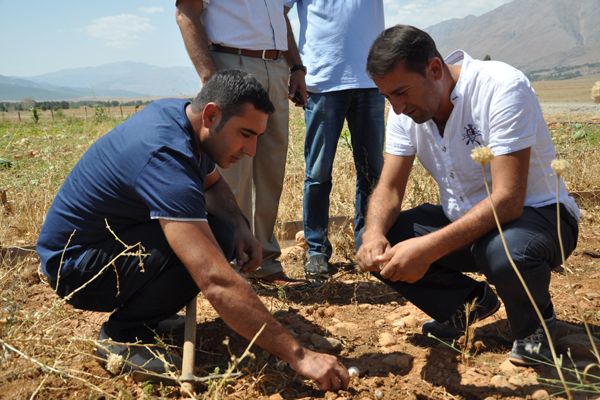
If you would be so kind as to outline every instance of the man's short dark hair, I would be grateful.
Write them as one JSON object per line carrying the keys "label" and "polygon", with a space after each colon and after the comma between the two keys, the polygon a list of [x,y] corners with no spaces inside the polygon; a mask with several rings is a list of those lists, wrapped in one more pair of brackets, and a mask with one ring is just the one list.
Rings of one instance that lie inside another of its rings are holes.
{"label": "man's short dark hair", "polygon": [[194,113],[201,112],[208,103],[213,102],[217,104],[221,110],[221,120],[216,129],[218,132],[230,117],[236,116],[241,114],[243,105],[246,103],[252,104],[257,110],[262,111],[267,114],[272,114],[275,110],[273,105],[267,93],[264,88],[258,80],[249,74],[238,70],[224,70],[218,72],[212,76],[206,84],[204,84],[200,92],[193,100],[191,106]]}
{"label": "man's short dark hair", "polygon": [[401,62],[408,71],[418,73],[424,76],[427,65],[432,58],[437,57],[443,62],[443,59],[436,47],[435,43],[429,34],[413,26],[405,25],[396,25],[385,30],[379,35],[372,45],[370,49],[367,61],[367,72],[372,77],[378,77],[387,74]]}

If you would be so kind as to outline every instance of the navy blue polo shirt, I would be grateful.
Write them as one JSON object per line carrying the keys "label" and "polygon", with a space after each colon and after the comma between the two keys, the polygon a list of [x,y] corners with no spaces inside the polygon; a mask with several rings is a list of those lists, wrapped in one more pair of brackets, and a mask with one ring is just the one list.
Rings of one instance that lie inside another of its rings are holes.
{"label": "navy blue polo shirt", "polygon": [[[204,178],[215,169],[214,161],[206,155],[199,155],[196,137],[184,110],[190,100],[174,99],[164,99],[153,102],[95,142],[85,153],[67,177],[48,211],[38,239],[37,248],[44,274],[55,279],[61,255],[65,250],[65,259],[75,256],[95,243],[104,241],[113,237],[106,225],[106,221],[117,235],[122,230],[160,218],[176,220],[207,220],[204,193]],[[60,273],[66,275],[75,263],[65,263]]]}

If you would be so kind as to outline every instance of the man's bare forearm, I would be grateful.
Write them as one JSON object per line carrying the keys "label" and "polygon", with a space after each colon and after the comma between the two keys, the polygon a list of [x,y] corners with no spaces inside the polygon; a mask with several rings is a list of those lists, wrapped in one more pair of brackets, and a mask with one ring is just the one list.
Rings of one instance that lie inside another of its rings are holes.
{"label": "man's bare forearm", "polygon": [[293,66],[293,65],[302,64],[301,58],[299,53],[293,32],[290,22],[286,13],[290,10],[286,8],[285,18],[287,29],[287,40],[288,50],[284,54],[285,57],[288,63],[288,65]]}
{"label": "man's bare forearm", "polygon": [[369,200],[365,224],[364,234],[380,234],[385,235],[391,227],[397,218],[401,210],[402,197],[405,193],[400,193],[386,186],[377,186]]}
{"label": "man's bare forearm", "polygon": [[[436,260],[459,249],[471,244],[491,231],[497,229],[489,198],[486,198],[475,206],[464,215],[443,228],[427,235],[431,248],[431,255]],[[516,218],[514,208],[519,206],[513,204],[513,198],[508,196],[503,199],[495,198],[492,196],[501,225]]]}
{"label": "man's bare forearm", "polygon": [[189,272],[192,278],[207,299],[223,319],[225,323],[242,336],[249,339],[255,336],[263,324],[267,324],[264,331],[257,340],[256,344],[287,362],[293,362],[302,355],[302,348],[286,329],[277,322],[261,302],[248,283],[230,267],[220,250],[211,238],[212,234],[206,222],[192,222],[161,220],[160,221],[170,246]]}
{"label": "man's bare forearm", "polygon": [[203,84],[216,72],[216,67],[209,51],[209,42],[203,25],[200,17],[203,9],[203,1],[189,0],[177,0],[177,7],[176,18],[187,52]]}
{"label": "man's bare forearm", "polygon": [[367,236],[371,234],[380,235],[385,235],[395,222],[398,216],[401,211],[401,207],[412,165],[414,161],[414,156],[404,157],[400,157],[386,154],[384,158],[384,166],[379,180],[369,200],[364,232]]}
{"label": "man's bare forearm", "polygon": [[[497,157],[491,162],[491,169],[493,186],[491,196],[500,224],[504,224],[520,217],[523,211],[527,186],[528,171],[530,154],[530,149],[525,149],[520,151],[506,155]],[[461,217],[443,228],[437,231],[427,235],[432,254],[436,260],[475,241],[496,228],[496,224],[491,205],[490,198],[485,198],[477,204]]]}
{"label": "man's bare forearm", "polygon": [[241,224],[248,224],[247,220],[243,215],[230,188],[224,179],[221,177],[205,191],[206,211],[210,214],[222,220],[230,222],[234,226],[238,226]]}
{"label": "man's bare forearm", "polygon": [[209,290],[205,295],[211,304],[223,319],[226,324],[248,340],[252,339],[264,324],[266,325],[264,330],[257,340],[257,345],[272,354],[289,363],[301,357],[302,347],[292,335],[273,317],[256,295],[246,280],[236,274],[235,278],[228,284],[217,286],[213,285],[213,290]]}

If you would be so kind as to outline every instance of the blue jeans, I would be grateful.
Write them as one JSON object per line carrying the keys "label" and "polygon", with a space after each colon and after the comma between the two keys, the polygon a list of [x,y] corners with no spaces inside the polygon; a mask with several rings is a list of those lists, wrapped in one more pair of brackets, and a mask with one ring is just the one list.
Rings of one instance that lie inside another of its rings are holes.
{"label": "blue jeans", "polygon": [[[446,321],[458,308],[463,306],[482,285],[462,272],[478,272],[483,274],[489,283],[493,284],[505,307],[512,334],[517,340],[530,335],[541,324],[505,253],[498,230],[494,229],[473,243],[446,256],[433,263],[423,278],[415,283],[391,282],[374,273],[377,277],[395,289],[424,312],[438,321]],[[525,207],[520,218],[503,225],[503,231],[511,256],[523,277],[537,305],[546,317],[552,314],[552,304],[549,292],[551,270],[562,263],[556,225],[556,204],[538,208]],[[439,206],[426,204],[402,212],[386,236],[392,245],[413,237],[423,236],[442,228],[450,223]],[[561,234],[566,256],[570,255],[577,245],[578,223],[561,205]]]}
{"label": "blue jeans", "polygon": [[304,184],[303,219],[305,237],[310,255],[323,254],[329,259],[332,253],[332,248],[328,239],[329,197],[332,187],[332,169],[337,146],[345,119],[350,131],[354,162],[357,173],[354,225],[356,247],[360,247],[358,233],[363,228],[368,198],[380,175],[383,163],[384,123],[384,99],[376,89],[349,89],[324,93],[309,93],[308,100],[305,109],[306,137],[305,144],[305,160],[306,170]]}

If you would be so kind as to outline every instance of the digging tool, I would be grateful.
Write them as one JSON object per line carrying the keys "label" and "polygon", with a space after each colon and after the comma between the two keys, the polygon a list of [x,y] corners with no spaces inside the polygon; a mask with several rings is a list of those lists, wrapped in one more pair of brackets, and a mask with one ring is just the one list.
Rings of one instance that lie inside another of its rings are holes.
{"label": "digging tool", "polygon": [[[131,374],[132,378],[137,382],[141,382],[148,381],[154,383],[161,383],[174,386],[179,384],[183,386],[183,383],[179,377],[145,371],[133,371]],[[244,375],[240,372],[233,373],[212,374],[204,377],[193,376],[187,383],[191,385],[197,384],[199,385],[206,384],[211,381],[217,381],[224,378],[234,378]]]}
{"label": "digging tool", "polygon": [[197,295],[186,305],[183,352],[182,367],[180,379],[182,392],[192,394],[193,392],[193,383],[195,378],[194,374],[195,356],[196,328],[196,315]]}
{"label": "digging tool", "polygon": [[175,385],[180,384],[182,393],[193,395],[193,388],[194,384],[205,384],[212,380],[237,377],[243,374],[239,372],[220,374],[213,374],[203,377],[194,376],[196,331],[197,327],[196,322],[196,315],[197,295],[187,304],[185,318],[183,352],[181,375],[178,377],[172,374],[158,374],[147,371],[134,371],[132,375],[135,381],[139,382],[146,381],[159,382],[168,385]]}

